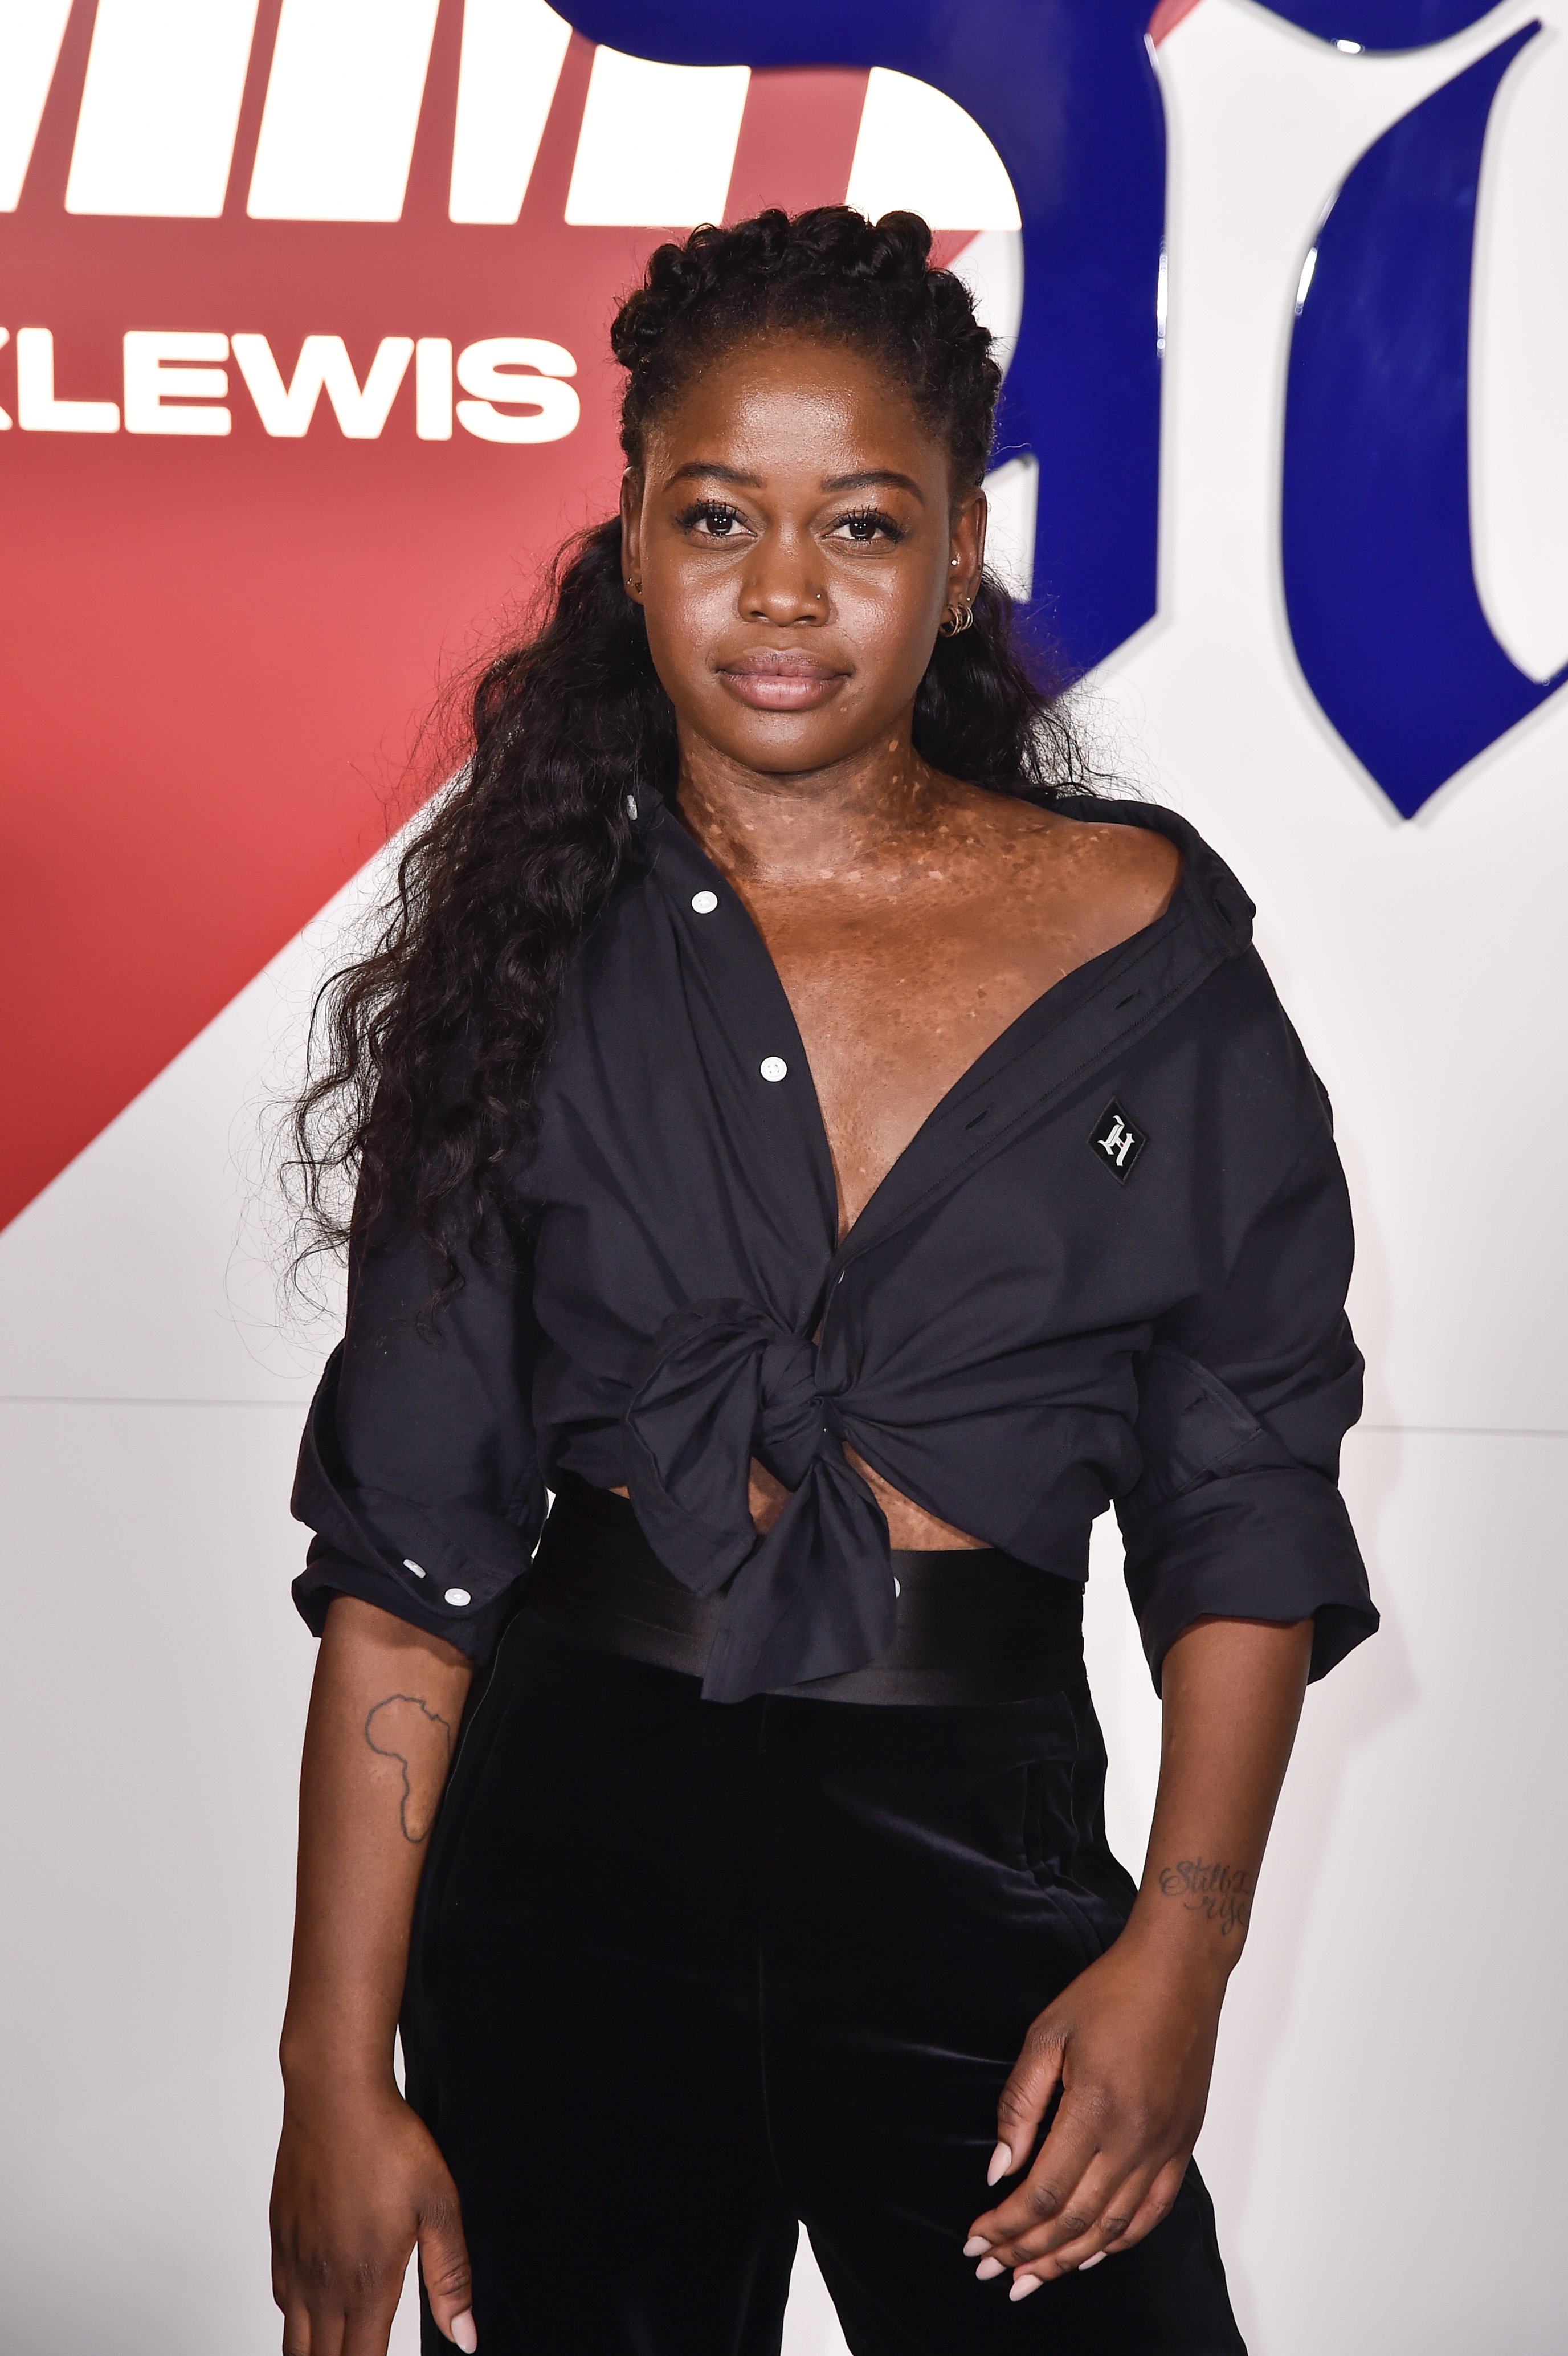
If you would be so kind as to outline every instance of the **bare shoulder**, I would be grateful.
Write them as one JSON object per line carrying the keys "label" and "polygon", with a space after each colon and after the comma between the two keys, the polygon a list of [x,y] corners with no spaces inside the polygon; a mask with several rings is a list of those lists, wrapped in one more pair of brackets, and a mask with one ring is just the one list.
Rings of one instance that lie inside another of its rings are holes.
{"label": "bare shoulder", "polygon": [[1049,851],[1104,905],[1107,916],[1126,916],[1128,932],[1155,920],[1168,907],[1181,873],[1181,851],[1168,836],[1150,827],[1069,818],[1051,811]]}
{"label": "bare shoulder", "polygon": [[995,855],[1012,866],[1031,894],[1048,898],[1109,941],[1123,939],[1157,919],[1168,905],[1181,873],[1181,853],[1171,838],[1151,827],[1077,818],[1001,795],[977,796],[987,806],[982,822]]}

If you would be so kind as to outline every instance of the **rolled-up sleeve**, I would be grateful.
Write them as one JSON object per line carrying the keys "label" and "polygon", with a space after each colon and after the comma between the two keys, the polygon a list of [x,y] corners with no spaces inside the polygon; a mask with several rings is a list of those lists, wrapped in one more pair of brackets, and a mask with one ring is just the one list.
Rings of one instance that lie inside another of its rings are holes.
{"label": "rolled-up sleeve", "polygon": [[508,1246],[462,1258],[460,1290],[432,1312],[440,1280],[433,1254],[416,1231],[382,1223],[351,1253],[346,1337],[329,1359],[311,1408],[300,1452],[292,1511],[315,1533],[293,1595],[312,1631],[319,1635],[334,1594],[351,1594],[443,1638],[478,1662],[488,1658],[528,1566],[546,1503],[529,1414],[533,1333],[528,1270]]}
{"label": "rolled-up sleeve", "polygon": [[1125,1545],[1125,1579],[1157,1691],[1164,1652],[1182,1629],[1207,1614],[1316,1624],[1310,1675],[1318,1678],[1379,1626],[1360,1552],[1338,1486],[1339,1443],[1360,1412],[1362,1364],[1344,1312],[1354,1243],[1347,1193],[1326,1109],[1287,1176],[1250,1222],[1209,1299],[1187,1303],[1155,1331],[1153,1345],[1138,1364],[1140,1478],[1116,1505]]}

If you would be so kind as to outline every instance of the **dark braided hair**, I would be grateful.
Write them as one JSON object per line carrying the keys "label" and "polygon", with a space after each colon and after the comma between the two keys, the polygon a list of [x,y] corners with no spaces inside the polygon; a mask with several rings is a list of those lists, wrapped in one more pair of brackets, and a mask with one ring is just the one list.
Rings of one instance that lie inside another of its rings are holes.
{"label": "dark braided hair", "polygon": [[981,483],[990,455],[994,412],[1002,377],[965,284],[951,272],[930,269],[931,230],[918,215],[893,211],[873,225],[846,207],[835,205],[790,218],[776,209],[730,228],[699,227],[684,244],[664,244],[652,255],[645,283],[624,302],[611,329],[612,351],[628,373],[622,411],[621,442],[632,466],[641,467],[645,424],[679,394],[695,367],[717,349],[775,332],[797,332],[849,344],[880,359],[935,435],[950,446],[955,485],[967,491]]}
{"label": "dark braided hair", "polygon": [[[435,1246],[449,1291],[459,1280],[458,1253],[509,1231],[515,1215],[501,1171],[525,1137],[567,964],[614,887],[633,841],[627,794],[675,793],[678,758],[675,714],[652,667],[642,610],[624,589],[618,517],[581,534],[557,558],[538,633],[495,657],[475,684],[459,771],[404,850],[381,931],[369,955],[330,977],[314,1007],[306,1083],[293,1112],[294,1170],[304,1183],[304,1258],[347,1240],[341,1181],[357,1181],[356,1226],[397,1206]],[[640,468],[646,429],[712,352],[776,332],[807,333],[874,354],[951,452],[955,488],[977,487],[990,455],[1000,373],[962,280],[930,264],[931,230],[915,214],[892,212],[876,223],[837,205],[788,217],[779,209],[660,246],[613,323],[612,349],[627,370],[620,435],[630,466]],[[974,601],[974,628],[936,642],[914,706],[913,745],[937,769],[997,792],[1031,797],[1074,788],[1084,775],[1056,678],[1037,649],[1019,647],[1008,594],[987,573]]]}

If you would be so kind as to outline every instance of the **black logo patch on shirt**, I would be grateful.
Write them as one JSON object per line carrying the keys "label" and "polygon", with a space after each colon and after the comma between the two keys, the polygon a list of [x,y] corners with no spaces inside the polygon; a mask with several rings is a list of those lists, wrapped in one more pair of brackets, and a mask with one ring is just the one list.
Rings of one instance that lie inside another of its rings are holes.
{"label": "black logo patch on shirt", "polygon": [[1113,1098],[1101,1115],[1089,1140],[1091,1151],[1121,1183],[1125,1184],[1147,1141],[1147,1134],[1132,1122],[1119,1102]]}

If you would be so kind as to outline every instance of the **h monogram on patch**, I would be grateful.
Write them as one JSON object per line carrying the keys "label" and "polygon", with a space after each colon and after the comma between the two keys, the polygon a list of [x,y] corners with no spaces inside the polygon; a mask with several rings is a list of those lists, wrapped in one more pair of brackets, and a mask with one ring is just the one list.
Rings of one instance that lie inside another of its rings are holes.
{"label": "h monogram on patch", "polygon": [[1125,1184],[1147,1141],[1147,1134],[1132,1123],[1121,1105],[1113,1098],[1100,1117],[1089,1141],[1091,1151],[1122,1184]]}

